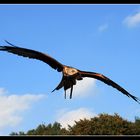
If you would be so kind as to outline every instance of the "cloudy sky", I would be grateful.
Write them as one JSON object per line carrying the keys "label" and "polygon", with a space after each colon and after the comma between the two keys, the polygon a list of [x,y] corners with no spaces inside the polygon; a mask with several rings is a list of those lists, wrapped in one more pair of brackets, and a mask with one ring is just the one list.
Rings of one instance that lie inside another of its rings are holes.
{"label": "cloudy sky", "polygon": [[[140,81],[139,74],[140,68],[139,64],[140,56],[140,5],[112,5],[114,4],[106,5],[87,4],[71,5],[62,4],[64,5],[46,5],[34,5],[18,4],[14,5],[2,4],[0,6],[0,45],[7,45],[4,39],[18,46],[36,50],[42,52],[46,53],[58,60],[63,64],[72,66],[82,70],[98,72],[103,74],[119,84],[135,96],[140,97]],[[57,85],[60,82],[62,75],[41,61],[24,58],[4,52],[0,52],[0,78],[0,135],[7,135],[12,132],[27,131],[34,128],[43,123],[48,124],[56,121],[61,123],[63,127],[67,128],[67,124],[72,125],[74,124],[74,120],[78,120],[84,118],[88,118],[96,116],[101,113],[105,113],[112,114],[117,113],[124,118],[131,121],[134,121],[135,116],[140,116],[140,107],[138,103],[124,95],[115,89],[97,80],[89,78],[85,78],[83,81],[79,81],[76,86],[74,86],[73,98],[69,100],[69,91],[67,91],[67,99],[64,99],[64,93],[63,89],[50,93]]]}

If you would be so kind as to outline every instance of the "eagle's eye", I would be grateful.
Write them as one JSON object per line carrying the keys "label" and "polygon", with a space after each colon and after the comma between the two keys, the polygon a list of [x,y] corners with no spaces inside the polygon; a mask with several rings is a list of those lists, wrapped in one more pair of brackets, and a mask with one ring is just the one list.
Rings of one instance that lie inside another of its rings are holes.
{"label": "eagle's eye", "polygon": [[75,73],[75,70],[72,70],[72,73]]}

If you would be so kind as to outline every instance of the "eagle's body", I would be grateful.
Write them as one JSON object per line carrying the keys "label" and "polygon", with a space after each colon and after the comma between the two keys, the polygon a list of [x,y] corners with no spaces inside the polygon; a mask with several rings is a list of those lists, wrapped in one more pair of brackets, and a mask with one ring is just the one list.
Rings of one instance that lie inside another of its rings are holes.
{"label": "eagle's body", "polygon": [[66,97],[66,90],[70,88],[71,88],[70,94],[70,98],[72,98],[73,85],[76,85],[76,80],[82,80],[83,79],[80,74],[79,72],[80,71],[76,69],[68,66],[64,66],[63,71],[62,70],[63,76],[61,82],[59,84],[53,91],[58,90],[63,87],[64,87],[65,93],[65,99]]}
{"label": "eagle's body", "polygon": [[115,88],[121,92],[125,95],[132,98],[133,99],[137,102],[140,103],[140,99],[132,95],[127,91],[119,85],[110,79],[103,75],[99,73],[83,71],[77,69],[69,66],[64,65],[59,62],[53,58],[48,55],[34,50],[18,47],[12,44],[7,41],[6,42],[11,46],[0,46],[0,51],[5,51],[22,56],[34,59],[40,60],[46,63],[51,67],[59,72],[62,72],[62,79],[60,83],[58,85],[52,92],[56,90],[58,90],[62,88],[63,87],[65,91],[65,99],[66,97],[66,90],[70,88],[71,89],[70,94],[70,98],[72,98],[72,96],[73,86],[76,85],[76,80],[81,80],[85,77],[94,78],[103,82],[106,84],[111,86]]}

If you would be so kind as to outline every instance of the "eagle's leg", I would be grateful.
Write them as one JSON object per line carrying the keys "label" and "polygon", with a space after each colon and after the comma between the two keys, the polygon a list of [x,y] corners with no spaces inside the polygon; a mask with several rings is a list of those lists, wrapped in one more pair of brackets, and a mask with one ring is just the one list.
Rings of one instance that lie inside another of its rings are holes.
{"label": "eagle's leg", "polygon": [[73,84],[71,87],[70,95],[70,99],[72,99],[72,95],[73,89]]}
{"label": "eagle's leg", "polygon": [[65,91],[65,95],[64,96],[66,100],[66,89]]}

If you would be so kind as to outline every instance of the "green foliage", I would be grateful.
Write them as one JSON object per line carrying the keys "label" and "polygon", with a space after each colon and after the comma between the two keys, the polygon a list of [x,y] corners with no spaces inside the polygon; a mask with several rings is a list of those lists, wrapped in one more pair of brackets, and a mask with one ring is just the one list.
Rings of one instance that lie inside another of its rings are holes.
{"label": "green foliage", "polygon": [[60,134],[65,133],[66,130],[65,129],[61,129],[61,124],[56,122],[52,125],[53,124],[49,124],[46,126],[43,124],[39,125],[36,129],[30,130],[27,132],[27,135],[62,135]]}
{"label": "green foliage", "polygon": [[74,126],[69,129],[72,135],[78,134],[79,135],[125,135],[134,134],[131,131],[132,126],[132,122],[127,122],[129,121],[125,120],[118,115],[116,114],[112,116],[107,114],[101,114],[97,117],[91,118],[90,120],[86,120],[86,119],[78,121]]}
{"label": "green foliage", "polygon": [[68,126],[68,127],[67,131],[65,128],[61,128],[61,124],[57,122],[56,122],[53,124],[44,125],[44,124],[39,125],[36,129],[29,130],[27,133],[25,133],[21,131],[18,133],[13,132],[9,135],[140,135],[140,119],[139,117],[135,117],[135,122],[131,122],[124,119],[117,114],[115,113],[114,115],[110,115],[103,113],[104,114],[100,114],[96,117],[89,119],[91,120],[85,119],[74,122],[76,123],[72,126]]}
{"label": "green foliage", "polygon": [[133,127],[134,135],[140,135],[140,118],[136,116],[135,119],[135,124],[134,122]]}

